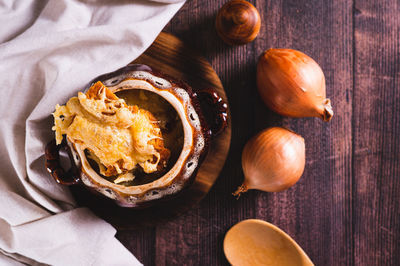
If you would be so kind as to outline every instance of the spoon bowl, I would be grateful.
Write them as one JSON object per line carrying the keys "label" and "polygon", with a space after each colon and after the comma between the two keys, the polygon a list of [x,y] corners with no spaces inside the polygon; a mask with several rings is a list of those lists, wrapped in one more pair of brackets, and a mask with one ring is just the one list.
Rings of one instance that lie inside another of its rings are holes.
{"label": "spoon bowl", "polygon": [[224,241],[224,252],[229,262],[233,265],[269,265],[296,266],[294,265],[305,266],[314,265],[308,256],[294,240],[282,230],[270,223],[256,219],[249,219],[240,222],[232,227],[226,234]]}

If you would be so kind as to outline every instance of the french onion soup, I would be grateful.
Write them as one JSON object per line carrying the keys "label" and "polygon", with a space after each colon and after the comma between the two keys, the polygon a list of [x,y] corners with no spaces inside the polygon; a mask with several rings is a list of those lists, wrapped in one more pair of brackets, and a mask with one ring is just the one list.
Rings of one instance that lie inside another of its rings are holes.
{"label": "french onion soup", "polygon": [[113,93],[99,81],[89,88],[86,93],[79,92],[77,97],[72,97],[64,106],[57,105],[54,114],[54,124],[53,128],[55,132],[57,145],[61,143],[64,135],[73,143],[77,143],[85,149],[85,153],[91,166],[104,178],[116,184],[127,186],[146,184],[155,180],[167,172],[177,160],[183,145],[183,129],[178,115],[175,110],[165,99],[154,93],[142,90],[130,90]]}

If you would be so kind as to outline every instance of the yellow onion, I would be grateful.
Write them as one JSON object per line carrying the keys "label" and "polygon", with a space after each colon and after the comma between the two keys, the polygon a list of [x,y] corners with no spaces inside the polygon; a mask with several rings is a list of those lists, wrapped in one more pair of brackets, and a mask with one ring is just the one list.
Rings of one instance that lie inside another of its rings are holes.
{"label": "yellow onion", "polygon": [[330,99],[326,99],[325,77],[321,68],[313,59],[302,52],[290,49],[269,49],[263,53],[259,59],[257,67],[257,84],[260,95],[267,106],[274,111],[282,115],[293,117],[320,117],[325,121],[329,121],[333,115]]}
{"label": "yellow onion", "polygon": [[299,135],[289,130],[279,127],[273,127],[264,130],[248,141],[244,148],[242,155],[242,166],[245,178],[243,183],[234,194],[238,196],[249,189],[255,189],[270,192],[276,192],[284,190],[295,184],[300,178],[304,170],[305,164],[305,146],[304,139]]}

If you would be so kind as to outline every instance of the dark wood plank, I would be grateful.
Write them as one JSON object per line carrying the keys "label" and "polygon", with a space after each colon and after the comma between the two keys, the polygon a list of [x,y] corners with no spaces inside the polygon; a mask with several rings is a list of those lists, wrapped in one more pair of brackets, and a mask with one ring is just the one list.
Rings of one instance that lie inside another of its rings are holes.
{"label": "dark wood plank", "polygon": [[267,126],[279,124],[290,128],[304,137],[306,145],[306,167],[303,176],[295,186],[286,191],[278,193],[269,193],[257,192],[257,218],[271,222],[283,229],[299,243],[316,265],[352,265],[351,176],[351,131],[352,51],[352,4],[351,0],[335,1],[296,1],[257,1],[264,25],[261,30],[260,38],[255,43],[257,56],[265,49],[272,47],[297,49],[304,52],[313,58],[321,65],[326,77],[327,97],[331,99],[335,114],[331,122],[327,123],[315,118],[297,119],[283,118],[278,120],[260,101],[257,107],[256,132]]}
{"label": "dark wood plank", "polygon": [[155,227],[150,227],[148,228],[142,228],[139,230],[119,230],[116,236],[119,241],[124,244],[126,248],[130,250],[136,257],[139,261],[145,265],[155,265],[155,248],[156,248],[155,244],[156,240],[155,235]]}
{"label": "dark wood plank", "polygon": [[400,42],[399,38],[400,24],[400,3],[396,1],[362,1],[356,0],[354,8],[355,44],[354,86],[353,109],[354,114],[353,127],[353,147],[354,227],[354,252],[356,265],[398,265],[400,260],[400,157],[399,153],[400,115]]}

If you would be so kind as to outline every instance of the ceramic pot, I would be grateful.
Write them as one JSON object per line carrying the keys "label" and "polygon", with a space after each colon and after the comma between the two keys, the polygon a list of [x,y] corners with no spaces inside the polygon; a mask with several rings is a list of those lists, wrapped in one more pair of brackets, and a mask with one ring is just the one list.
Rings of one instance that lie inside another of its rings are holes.
{"label": "ceramic pot", "polygon": [[[161,98],[170,107],[165,109],[165,117],[170,117],[168,132],[163,132],[163,136],[170,136],[167,142],[171,147],[172,161],[165,171],[159,176],[143,176],[136,184],[128,185],[116,184],[101,176],[80,145],[66,138],[61,145],[56,145],[55,140],[51,141],[45,148],[46,168],[57,182],[64,185],[82,185],[96,192],[113,200],[119,205],[124,207],[139,208],[150,206],[160,200],[164,200],[178,195],[184,189],[193,183],[198,169],[207,153],[212,138],[224,130],[227,124],[227,106],[219,95],[212,89],[207,89],[196,91],[186,84],[178,81],[147,66],[134,64],[124,67],[114,72],[97,77],[88,84],[86,91],[95,82],[100,81],[119,97],[125,99],[128,105],[132,99],[142,98],[141,103],[148,107],[155,106],[151,101],[156,97]],[[61,165],[59,153],[60,149],[67,149],[72,166],[67,172]],[[139,93],[144,93],[149,96],[137,97]],[[159,103],[157,108],[163,104]]]}

